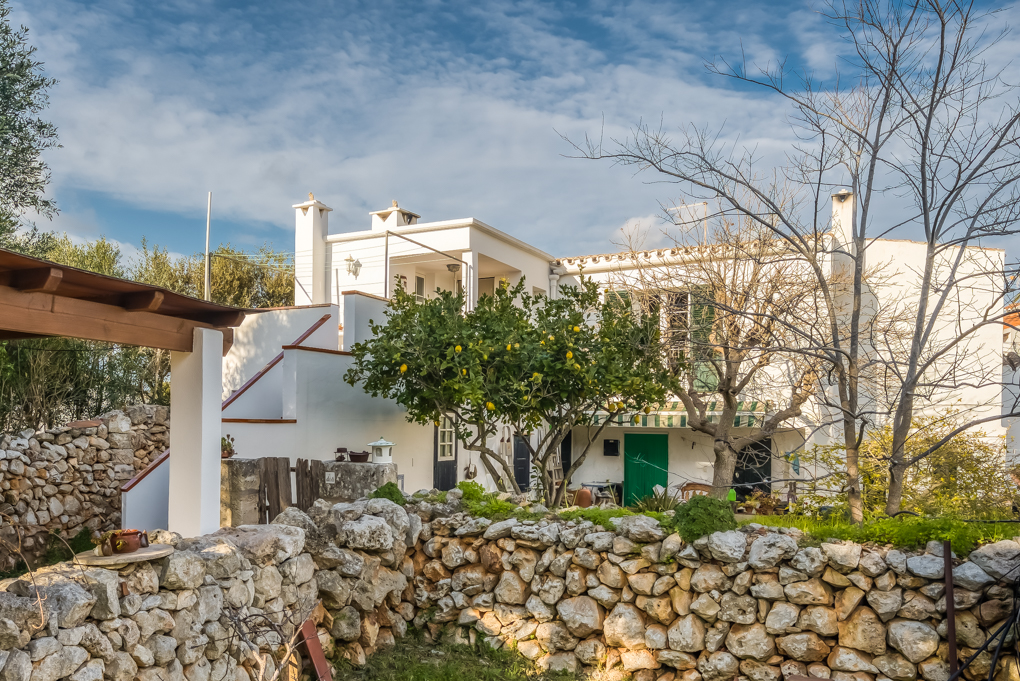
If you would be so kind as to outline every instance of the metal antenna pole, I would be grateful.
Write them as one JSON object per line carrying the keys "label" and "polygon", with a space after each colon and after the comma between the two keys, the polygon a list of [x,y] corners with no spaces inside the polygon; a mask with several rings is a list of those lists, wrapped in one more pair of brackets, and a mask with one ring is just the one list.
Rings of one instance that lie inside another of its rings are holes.
{"label": "metal antenna pole", "polygon": [[207,302],[211,300],[211,270],[210,247],[211,200],[212,196],[211,190],[208,194],[205,251],[204,291],[204,298]]}

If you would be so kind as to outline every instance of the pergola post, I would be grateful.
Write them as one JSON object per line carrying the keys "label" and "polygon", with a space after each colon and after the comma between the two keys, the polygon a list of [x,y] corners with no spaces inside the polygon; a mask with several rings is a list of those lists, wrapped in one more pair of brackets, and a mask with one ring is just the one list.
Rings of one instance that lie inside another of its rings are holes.
{"label": "pergola post", "polygon": [[172,421],[170,451],[168,529],[189,538],[213,532],[220,528],[220,472],[221,468],[220,441],[222,431],[221,408],[223,333],[215,329],[195,328],[193,352],[171,352],[171,415]]}

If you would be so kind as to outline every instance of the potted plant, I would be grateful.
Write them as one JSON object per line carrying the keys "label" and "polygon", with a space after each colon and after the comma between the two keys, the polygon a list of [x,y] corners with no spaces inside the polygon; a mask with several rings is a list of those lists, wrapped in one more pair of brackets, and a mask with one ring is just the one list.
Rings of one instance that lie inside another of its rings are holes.
{"label": "potted plant", "polygon": [[228,434],[221,438],[221,459],[227,459],[231,457],[235,454],[234,444],[234,440],[231,435]]}

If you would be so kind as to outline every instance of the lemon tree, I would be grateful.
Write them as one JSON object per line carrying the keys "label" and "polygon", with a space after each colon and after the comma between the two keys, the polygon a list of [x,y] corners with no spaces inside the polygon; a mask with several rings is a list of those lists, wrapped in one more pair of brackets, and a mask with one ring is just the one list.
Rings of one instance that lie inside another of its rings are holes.
{"label": "lemon tree", "polygon": [[525,436],[533,463],[540,472],[546,504],[558,504],[571,475],[581,465],[607,421],[602,418],[564,475],[562,485],[553,485],[550,470],[563,439],[573,427],[592,425],[595,414],[632,417],[667,396],[671,377],[659,349],[658,322],[611,298],[607,302],[595,283],[582,277],[578,287],[562,287],[556,300],[529,294],[523,278],[515,287],[503,282],[491,296],[481,296],[473,310],[464,313],[464,296],[441,290],[423,302],[398,289],[381,323],[372,323],[372,339],[352,346],[353,364],[345,376],[347,383],[360,384],[370,395],[391,398],[406,408],[408,419],[425,425],[451,415],[462,447],[479,453],[483,464],[501,489],[519,490],[511,465],[496,452],[499,431],[505,424]]}

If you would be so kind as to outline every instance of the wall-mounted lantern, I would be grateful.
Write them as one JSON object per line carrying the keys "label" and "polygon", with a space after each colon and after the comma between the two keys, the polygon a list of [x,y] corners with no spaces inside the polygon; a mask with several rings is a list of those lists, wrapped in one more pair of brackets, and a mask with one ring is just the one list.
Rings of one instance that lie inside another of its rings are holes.
{"label": "wall-mounted lantern", "polygon": [[359,260],[355,259],[352,254],[345,259],[346,265],[346,270],[349,275],[353,275],[356,280],[360,272],[362,265]]}
{"label": "wall-mounted lantern", "polygon": [[381,463],[385,464],[392,463],[392,448],[395,444],[380,437],[378,441],[367,444],[371,449],[373,463]]}

